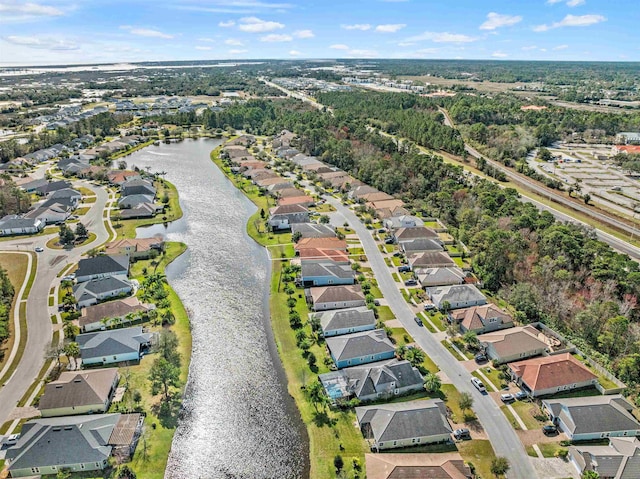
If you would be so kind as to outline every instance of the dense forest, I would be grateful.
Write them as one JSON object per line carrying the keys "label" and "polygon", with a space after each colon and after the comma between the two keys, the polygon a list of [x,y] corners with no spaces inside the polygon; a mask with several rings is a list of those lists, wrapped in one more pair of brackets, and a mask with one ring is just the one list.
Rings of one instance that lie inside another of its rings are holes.
{"label": "dense forest", "polygon": [[[10,319],[9,316],[14,294],[14,289],[5,270],[0,267],[0,346],[9,336],[9,323]],[[0,350],[0,360],[2,353]]]}
{"label": "dense forest", "polygon": [[9,175],[5,174],[0,175],[0,218],[6,215],[22,213],[28,211],[31,205],[30,195],[26,193],[21,189],[17,187]]}
{"label": "dense forest", "polygon": [[254,101],[232,107],[207,119],[216,127],[243,127],[251,131],[270,134],[287,127],[301,136],[298,147],[350,172],[360,179],[386,192],[402,198],[418,212],[438,217],[446,223],[455,237],[469,246],[473,253],[472,265],[488,291],[512,304],[521,322],[541,321],[563,333],[613,371],[633,388],[640,388],[640,312],[636,304],[640,293],[640,266],[626,256],[617,253],[596,238],[592,231],[577,225],[557,222],[550,213],[537,210],[532,204],[520,202],[516,190],[502,188],[491,182],[463,175],[461,168],[446,163],[437,155],[421,155],[409,144],[398,144],[369,128],[360,111],[336,111],[335,115],[310,110],[287,99],[282,102]]}

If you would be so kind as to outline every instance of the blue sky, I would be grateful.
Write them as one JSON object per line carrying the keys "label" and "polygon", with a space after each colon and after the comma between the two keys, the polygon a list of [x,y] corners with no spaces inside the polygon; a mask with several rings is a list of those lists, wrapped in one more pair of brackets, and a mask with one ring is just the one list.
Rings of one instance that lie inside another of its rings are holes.
{"label": "blue sky", "polygon": [[638,0],[349,0],[66,0],[0,0],[0,64],[32,65],[140,61],[269,58],[428,58],[632,61],[640,60],[639,5]]}

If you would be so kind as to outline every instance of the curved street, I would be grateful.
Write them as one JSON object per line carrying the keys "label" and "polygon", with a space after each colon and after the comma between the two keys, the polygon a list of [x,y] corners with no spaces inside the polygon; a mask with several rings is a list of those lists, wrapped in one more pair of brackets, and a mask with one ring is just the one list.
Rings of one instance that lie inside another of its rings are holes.
{"label": "curved street", "polygon": [[358,235],[381,291],[393,313],[414,340],[429,356],[460,392],[467,392],[473,396],[475,413],[482,424],[493,446],[496,455],[506,457],[510,464],[509,477],[534,479],[537,474],[519,438],[506,417],[489,395],[483,395],[471,385],[471,375],[440,343],[426,328],[418,326],[414,321],[414,315],[399,290],[371,233],[354,213],[335,198],[325,195],[324,197],[346,220]]}
{"label": "curved street", "polygon": [[96,238],[90,244],[68,250],[56,250],[47,248],[46,243],[57,234],[31,237],[21,237],[0,243],[0,251],[33,251],[37,247],[45,248],[43,252],[37,254],[37,272],[29,295],[26,302],[27,330],[27,340],[23,354],[13,374],[4,384],[0,385],[0,425],[9,419],[18,403],[37,377],[44,363],[44,353],[51,343],[53,331],[57,325],[52,325],[51,316],[57,312],[57,306],[49,307],[48,302],[50,288],[55,285],[58,273],[69,265],[78,262],[82,254],[109,240],[109,233],[104,225],[103,212],[109,200],[109,194],[105,189],[83,181],[74,182],[74,186],[81,186],[91,189],[96,196],[96,202],[91,204],[91,209],[80,219],[89,231],[96,234]]}

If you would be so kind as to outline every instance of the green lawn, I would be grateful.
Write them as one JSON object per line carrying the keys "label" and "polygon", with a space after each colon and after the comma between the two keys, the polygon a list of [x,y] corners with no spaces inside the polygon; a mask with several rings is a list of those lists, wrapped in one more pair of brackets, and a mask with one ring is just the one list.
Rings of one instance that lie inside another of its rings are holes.
{"label": "green lawn", "polygon": [[390,258],[386,257],[384,259],[386,264],[388,267],[392,267],[392,262]]}
{"label": "green lawn", "polygon": [[452,257],[452,259],[455,263],[455,264],[461,268],[469,268],[470,266],[470,264],[465,260],[464,260],[460,257]]}
{"label": "green lawn", "polygon": [[391,259],[394,266],[398,267],[402,265],[403,265],[401,258],[398,256],[392,256]]}
{"label": "green lawn", "polygon": [[518,422],[515,418],[511,411],[510,411],[506,405],[504,405],[500,407],[501,410],[507,418],[510,423],[515,430],[521,430],[521,428]]}
{"label": "green lawn", "polygon": [[562,446],[561,447],[559,443],[550,443],[543,443],[537,444],[545,458],[551,458],[555,457],[556,453],[562,450],[566,450],[566,448]]}
{"label": "green lawn", "polygon": [[500,379],[499,375],[500,371],[488,365],[486,365],[481,368],[482,374],[484,374],[494,386],[496,390],[501,390],[503,385],[507,385],[507,381]]}
{"label": "green lawn", "polygon": [[473,440],[471,441],[465,441],[458,443],[458,449],[463,459],[468,463],[472,463],[478,476],[485,479],[495,477],[491,472],[491,463],[495,457],[495,454],[489,440]]}
{"label": "green lawn", "polygon": [[514,401],[511,405],[517,413],[528,429],[532,430],[539,429],[548,422],[548,418],[540,409],[536,404],[528,401]]}
{"label": "green lawn", "polygon": [[400,283],[401,281],[399,274],[396,272],[395,271],[392,275],[394,279],[394,281]]}
{"label": "green lawn", "polygon": [[443,332],[446,331],[446,327],[444,315],[442,313],[435,311],[437,312],[431,312],[427,313],[431,321],[439,330]]}
{"label": "green lawn", "polygon": [[378,306],[377,308],[378,314],[378,318],[382,321],[386,321],[391,319],[395,319],[395,317],[389,306],[384,305],[382,306]]}
{"label": "green lawn", "polygon": [[459,361],[463,361],[467,359],[459,355],[457,351],[454,349],[449,341],[445,339],[441,341],[441,343],[452,355],[455,359]]}
{"label": "green lawn", "polygon": [[474,421],[476,417],[472,410],[468,410],[463,413],[458,404],[460,396],[460,394],[456,388],[451,384],[443,384],[441,388],[446,397],[445,401],[447,405],[452,412],[454,422],[459,423]]}

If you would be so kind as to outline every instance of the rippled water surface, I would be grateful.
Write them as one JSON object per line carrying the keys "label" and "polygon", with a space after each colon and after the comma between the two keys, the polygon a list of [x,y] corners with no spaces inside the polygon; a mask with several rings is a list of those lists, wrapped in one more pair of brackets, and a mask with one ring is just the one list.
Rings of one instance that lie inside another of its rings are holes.
{"label": "rippled water surface", "polygon": [[148,147],[125,158],[129,166],[150,167],[152,171],[165,171],[167,180],[175,184],[179,191],[184,217],[165,228],[161,224],[139,230],[139,237],[162,233],[170,240],[185,242],[190,249],[167,269],[167,276],[192,315],[193,350],[185,403],[185,412],[175,436],[165,476],[169,478],[280,479],[306,477],[306,436],[293,402],[286,392],[286,383],[273,342],[268,313],[269,262],[265,251],[251,240],[245,232],[247,218],[255,211],[255,206],[229,182],[209,158],[209,154],[219,141],[199,139],[174,144]]}

